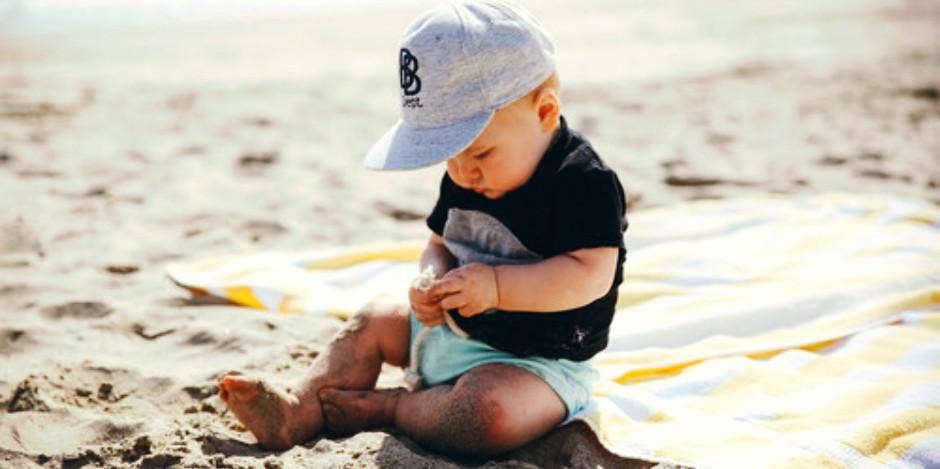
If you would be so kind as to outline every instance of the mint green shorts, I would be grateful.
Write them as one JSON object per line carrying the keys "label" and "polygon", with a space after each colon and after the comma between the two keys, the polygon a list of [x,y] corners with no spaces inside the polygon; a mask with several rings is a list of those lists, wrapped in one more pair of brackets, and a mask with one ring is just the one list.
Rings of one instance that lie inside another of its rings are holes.
{"label": "mint green shorts", "polygon": [[[530,371],[542,379],[552,388],[565,404],[568,412],[567,422],[576,417],[589,408],[593,403],[591,390],[592,384],[599,379],[599,375],[589,361],[579,362],[563,359],[550,359],[536,356],[520,357],[494,348],[482,342],[468,338],[463,338],[455,334],[445,324],[431,329],[419,347],[419,370],[422,378],[427,385],[431,386],[452,381],[476,367],[484,364],[497,363],[512,365]],[[416,338],[426,327],[410,314],[410,345]]]}

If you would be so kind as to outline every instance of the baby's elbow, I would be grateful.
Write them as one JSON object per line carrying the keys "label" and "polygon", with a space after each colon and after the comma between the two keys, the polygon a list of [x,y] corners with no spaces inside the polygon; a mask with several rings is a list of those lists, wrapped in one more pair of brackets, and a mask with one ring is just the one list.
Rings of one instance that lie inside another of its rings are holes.
{"label": "baby's elbow", "polygon": [[613,280],[605,282],[600,276],[594,275],[589,275],[584,277],[584,281],[578,284],[568,291],[569,296],[569,308],[580,308],[588,305],[602,297],[608,292]]}
{"label": "baby's elbow", "polygon": [[582,251],[575,254],[581,254],[578,259],[585,270],[583,290],[589,298],[588,303],[592,302],[607,294],[612,286],[616,272],[617,262],[617,248],[597,248]]}
{"label": "baby's elbow", "polygon": [[589,289],[592,302],[602,297],[607,294],[611,287],[613,282],[613,275],[608,275],[594,275]]}

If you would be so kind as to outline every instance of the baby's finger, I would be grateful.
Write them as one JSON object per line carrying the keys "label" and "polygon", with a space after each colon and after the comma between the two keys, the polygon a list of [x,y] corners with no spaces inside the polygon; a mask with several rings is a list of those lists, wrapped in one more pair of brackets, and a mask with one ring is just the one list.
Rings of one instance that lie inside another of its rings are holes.
{"label": "baby's finger", "polygon": [[429,309],[435,309],[439,307],[439,302],[435,301],[423,301],[419,299],[412,302],[413,305],[423,309],[431,310]]}
{"label": "baby's finger", "polygon": [[445,310],[458,309],[465,306],[468,302],[466,296],[461,293],[457,293],[446,297],[441,300],[440,304],[441,308]]}
{"label": "baby's finger", "polygon": [[468,304],[458,309],[458,313],[463,317],[469,317],[474,316],[480,313],[480,309],[478,305]]}
{"label": "baby's finger", "polygon": [[440,297],[444,297],[461,291],[462,286],[458,279],[449,278],[447,279],[443,279],[427,292],[433,296]]}
{"label": "baby's finger", "polygon": [[423,309],[440,309],[439,303],[440,299],[436,296],[432,295],[413,295],[410,299],[412,306]]}
{"label": "baby's finger", "polygon": [[439,304],[433,304],[429,305],[420,303],[416,303],[412,305],[412,308],[417,313],[425,316],[430,315],[434,315],[441,314],[442,310]]}
{"label": "baby's finger", "polygon": [[409,297],[413,300],[421,301],[425,303],[427,299],[431,297],[428,291],[423,291],[412,287],[409,291]]}
{"label": "baby's finger", "polygon": [[430,315],[441,314],[442,308],[438,303],[431,304],[417,303],[413,303],[412,306],[416,313],[426,316]]}

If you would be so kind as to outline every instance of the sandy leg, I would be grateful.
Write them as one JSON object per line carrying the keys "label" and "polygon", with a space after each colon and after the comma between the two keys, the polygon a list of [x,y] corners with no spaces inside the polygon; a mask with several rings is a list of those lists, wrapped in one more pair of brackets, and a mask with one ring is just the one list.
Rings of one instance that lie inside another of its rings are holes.
{"label": "sandy leg", "polygon": [[454,385],[439,385],[414,393],[403,393],[397,401],[394,420],[395,426],[414,440],[429,448],[448,454],[475,457],[495,455],[517,448],[540,437],[560,423],[568,413],[564,403],[547,383],[529,371],[509,365],[489,364],[477,367],[460,377]]}
{"label": "sandy leg", "polygon": [[372,304],[352,317],[312,365],[293,393],[284,392],[258,379],[230,373],[219,381],[220,395],[241,423],[253,433],[262,446],[272,449],[285,449],[313,438],[321,432],[324,419],[318,394],[322,388],[331,387],[353,390],[371,390],[374,386],[383,362],[398,366],[407,366],[409,328],[407,308],[394,303],[385,302]]}
{"label": "sandy leg", "polygon": [[369,391],[352,391],[329,388],[320,389],[319,394],[323,411],[325,428],[335,435],[349,435],[365,430],[394,424],[396,410],[399,397],[404,393],[404,389],[393,389]]}
{"label": "sandy leg", "polygon": [[318,392],[322,402],[325,427],[332,433],[345,435],[376,427],[394,425],[414,440],[428,447],[448,454],[475,457],[498,454],[521,446],[543,435],[561,422],[567,413],[564,403],[542,379],[523,369],[506,365],[491,364],[478,367],[465,374],[453,385],[440,385],[416,392],[408,392],[402,389],[376,390],[347,390],[324,388]]}

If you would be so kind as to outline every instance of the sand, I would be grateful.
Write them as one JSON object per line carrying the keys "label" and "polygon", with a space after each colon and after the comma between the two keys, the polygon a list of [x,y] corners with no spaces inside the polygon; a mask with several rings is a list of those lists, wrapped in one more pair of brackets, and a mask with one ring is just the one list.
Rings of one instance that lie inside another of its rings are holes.
{"label": "sand", "polygon": [[[350,438],[321,438],[282,453],[261,451],[216,396],[215,379],[230,368],[250,371],[287,385],[303,371],[342,324],[337,320],[263,313],[190,297],[164,278],[167,262],[262,250],[299,250],[372,241],[424,238],[423,216],[433,204],[441,167],[390,175],[361,169],[361,156],[396,118],[395,51],[399,32],[426,3],[404,2],[390,6],[345,6],[288,18],[184,23],[157,27],[25,37],[0,37],[0,341],[0,466],[219,467],[584,467],[649,467],[651,463],[621,460],[603,452],[583,426],[560,429],[525,448],[489,462],[456,461],[422,449],[393,429],[363,433]],[[833,191],[881,192],[940,202],[940,7],[933,1],[827,2],[825,7],[767,1],[739,3],[688,1],[658,3],[591,0],[572,10],[571,2],[526,2],[552,32],[558,45],[565,111],[571,126],[584,132],[625,183],[633,210],[697,199]],[[386,369],[379,385],[400,385],[401,370]]]}

